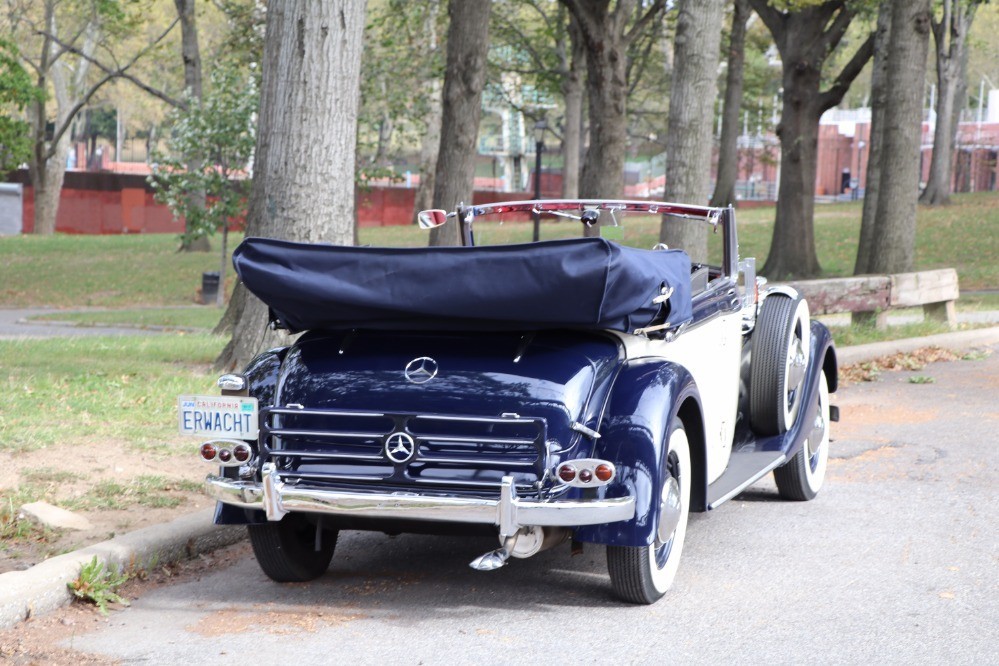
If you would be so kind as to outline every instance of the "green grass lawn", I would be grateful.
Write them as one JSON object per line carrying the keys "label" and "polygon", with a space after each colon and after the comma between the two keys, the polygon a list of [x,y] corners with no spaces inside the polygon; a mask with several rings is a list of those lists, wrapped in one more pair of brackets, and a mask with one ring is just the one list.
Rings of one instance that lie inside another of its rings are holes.
{"label": "green grass lawn", "polygon": [[[98,306],[109,307],[191,305],[201,285],[202,272],[219,270],[220,257],[214,250],[220,247],[218,239],[213,239],[213,251],[208,253],[177,253],[178,239],[174,234],[121,235],[110,236],[59,235],[48,236],[25,235],[0,238],[0,307],[20,307],[43,306],[61,307]],[[231,264],[227,264],[227,285],[230,289],[234,279]],[[240,241],[241,235],[230,236],[230,249]]]}
{"label": "green grass lawn", "polygon": [[176,396],[191,393],[212,393],[215,389],[210,367],[225,343],[224,339],[206,334],[177,334],[148,336],[92,337],[0,340],[0,359],[17,359],[12,363],[4,362],[0,389],[0,452],[28,451],[48,446],[93,441],[119,441],[154,452],[168,453],[180,446],[176,432]]}

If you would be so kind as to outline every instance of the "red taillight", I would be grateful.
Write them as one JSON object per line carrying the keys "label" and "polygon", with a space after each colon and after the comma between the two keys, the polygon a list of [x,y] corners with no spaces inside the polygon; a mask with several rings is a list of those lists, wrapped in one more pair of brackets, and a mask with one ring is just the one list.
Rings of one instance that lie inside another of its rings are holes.
{"label": "red taillight", "polygon": [[559,468],[558,473],[559,478],[564,482],[569,483],[573,481],[576,476],[576,472],[575,468],[571,465],[564,465]]}
{"label": "red taillight", "polygon": [[604,464],[600,464],[595,468],[594,472],[597,479],[603,482],[609,481],[613,476],[613,469],[610,465]]}
{"label": "red taillight", "polygon": [[232,458],[232,452],[227,449],[221,449],[218,453],[218,457],[219,461],[225,463],[229,462]]}
{"label": "red taillight", "polygon": [[579,480],[584,483],[589,483],[593,477],[593,473],[588,469],[584,469],[579,472]]}
{"label": "red taillight", "polygon": [[242,463],[248,461],[251,455],[250,448],[244,444],[236,446],[233,450],[233,456],[235,460]]}
{"label": "red taillight", "polygon": [[204,460],[209,461],[214,461],[218,452],[217,448],[210,442],[205,442],[200,448],[200,454]]}

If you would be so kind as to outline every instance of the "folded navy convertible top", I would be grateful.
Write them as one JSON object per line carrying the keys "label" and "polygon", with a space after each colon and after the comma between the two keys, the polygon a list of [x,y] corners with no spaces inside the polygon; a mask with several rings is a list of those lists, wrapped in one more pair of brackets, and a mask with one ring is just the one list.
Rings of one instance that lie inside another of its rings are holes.
{"label": "folded navy convertible top", "polygon": [[[558,328],[610,329],[628,332],[647,325],[665,323],[678,325],[691,319],[690,259],[680,250],[641,250],[618,245],[601,238],[581,238],[514,245],[469,247],[386,248],[305,244],[262,238],[247,238],[233,253],[233,265],[247,288],[270,307],[272,319],[294,333],[311,329],[532,330]],[[664,287],[674,289],[667,307],[652,303]]]}

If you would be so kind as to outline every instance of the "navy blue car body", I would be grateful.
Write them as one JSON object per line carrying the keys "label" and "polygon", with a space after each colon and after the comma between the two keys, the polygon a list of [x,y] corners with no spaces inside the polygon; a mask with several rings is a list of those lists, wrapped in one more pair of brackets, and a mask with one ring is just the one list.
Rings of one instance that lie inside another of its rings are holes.
{"label": "navy blue car body", "polygon": [[[499,534],[500,548],[473,561],[474,568],[488,570],[566,540],[606,545],[612,582],[620,597],[645,604],[656,600],[671,583],[689,512],[713,509],[773,469],[783,497],[809,500],[820,487],[828,447],[829,393],[836,389],[836,356],[828,329],[807,317],[807,306],[792,290],[765,291],[762,300],[739,285],[739,272],[754,288],[758,281],[738,263],[732,209],[683,208],[723,227],[727,236],[723,266],[701,267],[677,251],[620,251],[604,242],[543,244],[529,262],[490,255],[492,275],[479,276],[483,286],[458,286],[452,295],[426,303],[425,290],[441,292],[439,284],[412,291],[422,256],[415,250],[404,256],[408,274],[391,281],[399,252],[361,251],[365,271],[341,269],[356,257],[349,248],[323,248],[249,239],[234,260],[246,285],[269,304],[273,322],[304,333],[290,345],[260,354],[224,393],[257,399],[260,431],[246,463],[225,465],[208,479],[210,493],[218,499],[217,524],[248,524],[263,569],[275,580],[300,580],[319,575],[329,561],[319,543],[345,529]],[[442,252],[451,278],[486,256],[464,247],[464,255]],[[515,275],[512,290],[535,292],[524,305],[495,285],[504,269]],[[701,334],[722,339],[719,360],[689,357],[714,353],[698,346]],[[561,326],[546,320],[544,297],[557,301],[550,308],[573,319]],[[329,264],[350,289],[339,292],[322,283]],[[289,557],[295,537],[317,548]],[[615,310],[625,291],[635,304]],[[558,272],[545,289],[535,285]],[[579,301],[578,313],[564,302]]]}

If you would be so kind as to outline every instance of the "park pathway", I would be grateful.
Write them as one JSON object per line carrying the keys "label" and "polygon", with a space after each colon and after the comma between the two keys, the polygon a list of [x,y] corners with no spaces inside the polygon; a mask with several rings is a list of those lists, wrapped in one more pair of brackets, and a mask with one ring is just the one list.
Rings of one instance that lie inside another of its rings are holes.
{"label": "park pathway", "polygon": [[126,327],[98,327],[69,325],[52,322],[31,322],[27,320],[31,317],[58,312],[60,310],[36,308],[31,309],[0,309],[0,339],[25,338],[40,338],[119,335],[152,335],[161,331],[146,328]]}

